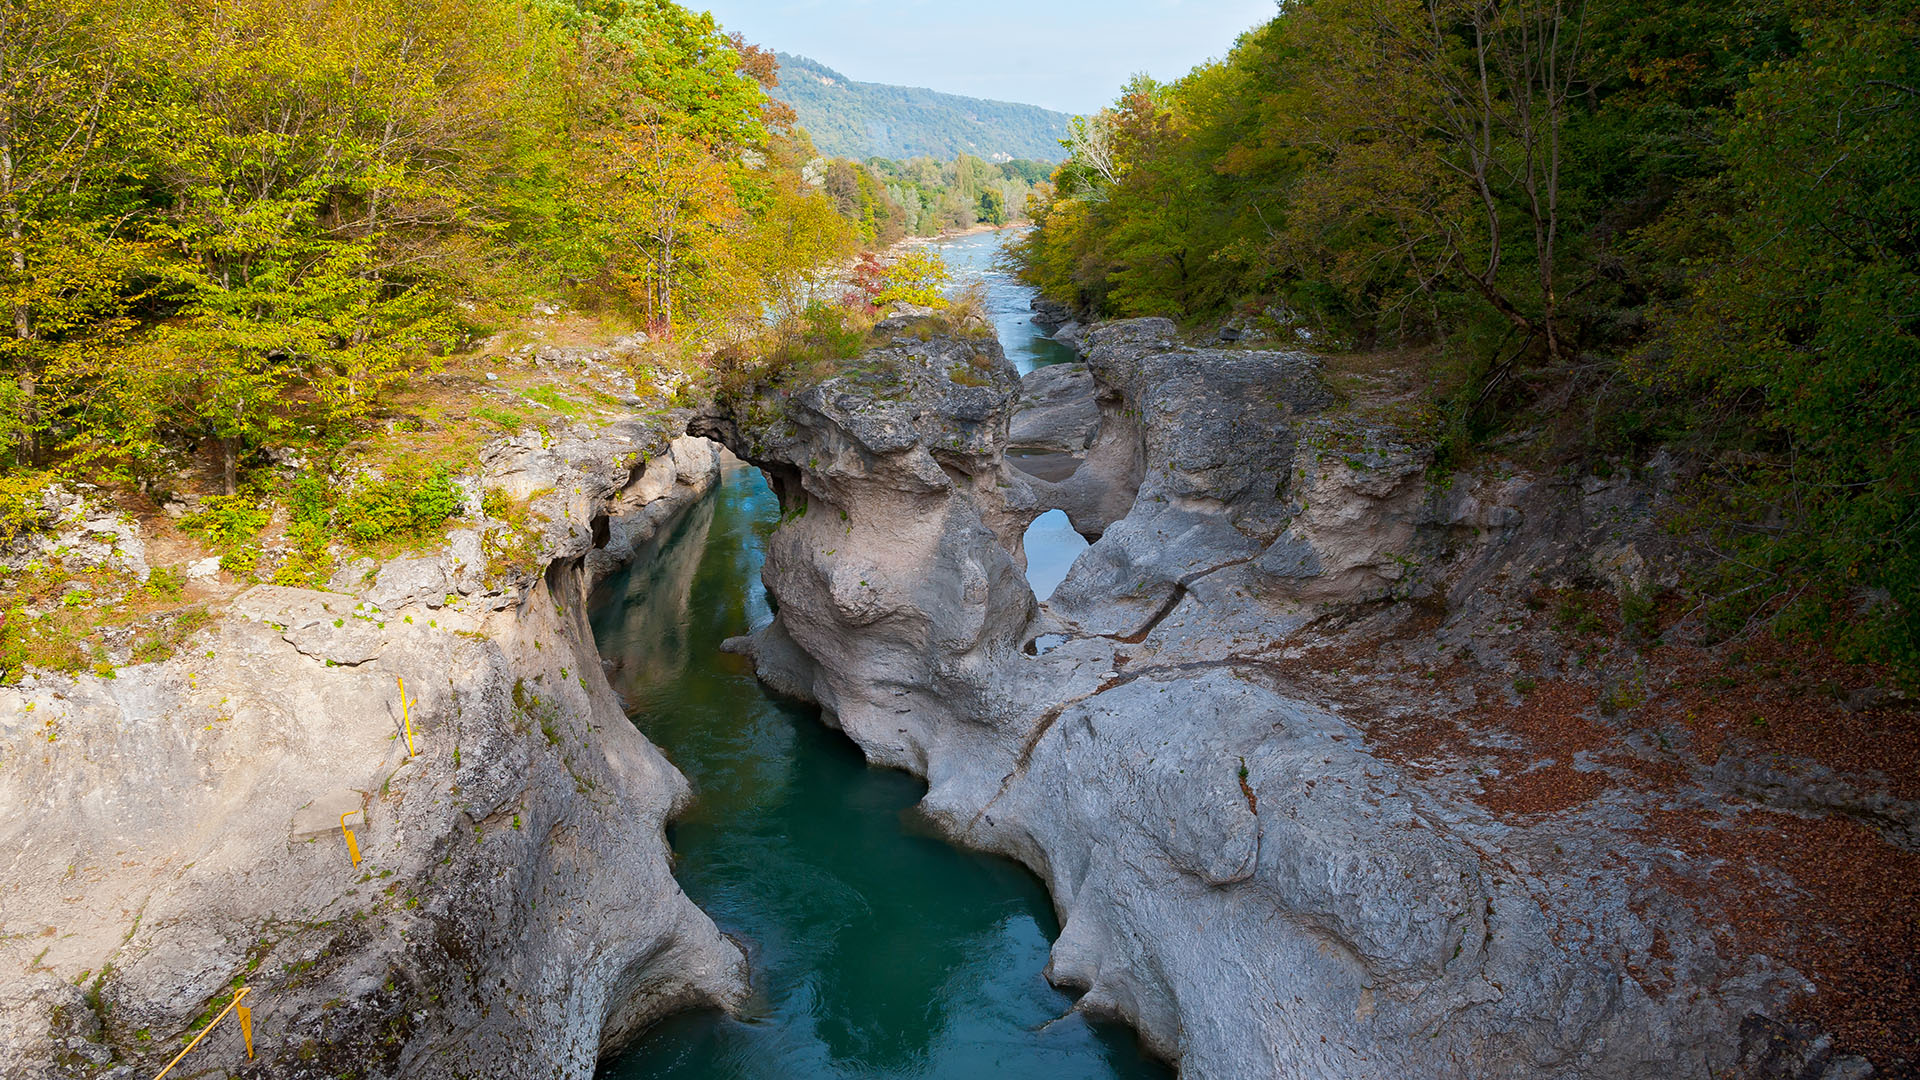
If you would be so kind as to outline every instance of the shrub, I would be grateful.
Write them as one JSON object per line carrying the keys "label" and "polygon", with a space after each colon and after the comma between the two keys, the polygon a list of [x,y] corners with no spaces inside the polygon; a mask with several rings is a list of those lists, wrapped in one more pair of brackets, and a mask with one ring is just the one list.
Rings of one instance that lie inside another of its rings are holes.
{"label": "shrub", "polygon": [[30,618],[19,604],[0,614],[0,685],[15,684],[27,668],[70,673],[85,670],[90,664],[89,654],[82,648],[81,639],[56,613]]}
{"label": "shrub", "polygon": [[765,386],[792,380],[815,380],[827,377],[847,361],[860,356],[868,346],[871,319],[862,311],[845,306],[813,302],[796,318],[784,319],[758,340],[733,344],[717,351],[709,361],[714,393],[723,400],[739,400]]}
{"label": "shrub", "polygon": [[184,589],[186,579],[183,571],[176,567],[155,567],[150,570],[149,576],[144,586],[149,595],[158,600],[173,600],[179,598]]}
{"label": "shrub", "polygon": [[182,519],[182,528],[206,539],[217,548],[230,551],[252,540],[267,525],[271,513],[258,494],[244,493],[230,496],[208,496],[203,501],[201,510]]}
{"label": "shrub", "polygon": [[873,305],[882,308],[896,304],[909,304],[933,308],[943,308],[948,305],[940,290],[950,280],[947,268],[941,257],[931,251],[917,250],[907,252],[885,267],[881,274],[881,288],[872,298]]}
{"label": "shrub", "polygon": [[45,524],[40,495],[45,485],[45,476],[34,474],[0,475],[0,546],[9,543],[18,536],[41,529]]}
{"label": "shrub", "polygon": [[1652,647],[1658,640],[1658,590],[1652,586],[1642,589],[1629,586],[1622,590],[1620,598],[1620,614],[1624,633],[1628,641],[1642,648]]}
{"label": "shrub", "polygon": [[398,536],[417,537],[436,527],[461,510],[463,501],[460,488],[453,482],[451,470],[442,465],[428,469],[408,462],[393,467],[385,478],[363,480],[335,504],[334,517],[337,530],[358,544],[370,544]]}
{"label": "shrub", "polygon": [[487,530],[482,537],[482,549],[488,560],[487,571],[490,578],[498,581],[514,569],[530,565],[538,555],[542,536],[539,524],[547,519],[531,512],[531,502],[542,492],[537,492],[526,500],[514,501],[502,488],[488,488],[482,494],[482,509],[486,516],[505,524]]}

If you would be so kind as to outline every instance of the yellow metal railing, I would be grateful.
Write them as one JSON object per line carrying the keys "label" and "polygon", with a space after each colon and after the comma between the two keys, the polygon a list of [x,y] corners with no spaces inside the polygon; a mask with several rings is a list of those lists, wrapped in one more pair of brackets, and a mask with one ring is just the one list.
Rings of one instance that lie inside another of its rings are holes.
{"label": "yellow metal railing", "polygon": [[216,1027],[227,1014],[236,1011],[249,1061],[254,1058],[251,1016],[251,1008],[240,1003],[252,990],[248,987],[240,987],[224,1009],[155,1076],[154,1080],[161,1080]]}
{"label": "yellow metal railing", "polygon": [[410,704],[405,691],[403,678],[397,678],[403,713],[403,726],[410,760],[415,754],[414,741],[410,720]]}
{"label": "yellow metal railing", "polygon": [[360,811],[356,809],[347,811],[341,815],[340,824],[349,853],[352,864],[356,866],[362,860],[355,835],[346,823],[346,818]]}

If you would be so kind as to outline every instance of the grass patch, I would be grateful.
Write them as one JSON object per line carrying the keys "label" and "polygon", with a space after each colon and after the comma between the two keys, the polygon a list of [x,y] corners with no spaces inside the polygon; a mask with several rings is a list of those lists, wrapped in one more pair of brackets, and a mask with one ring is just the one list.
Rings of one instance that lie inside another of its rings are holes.
{"label": "grass patch", "polygon": [[586,411],[582,404],[560,394],[550,386],[537,386],[523,390],[523,396],[535,403],[571,419],[581,417]]}

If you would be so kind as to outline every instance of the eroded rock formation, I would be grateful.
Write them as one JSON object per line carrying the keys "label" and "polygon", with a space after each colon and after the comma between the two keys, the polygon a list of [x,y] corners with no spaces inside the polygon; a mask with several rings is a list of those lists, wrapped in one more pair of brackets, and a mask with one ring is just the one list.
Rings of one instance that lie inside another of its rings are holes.
{"label": "eroded rock formation", "polygon": [[[344,570],[330,592],[260,585],[240,595],[168,661],[120,667],[114,678],[39,676],[0,690],[0,845],[9,853],[0,886],[0,1073],[19,1078],[153,1075],[240,984],[250,986],[258,1059],[247,1065],[235,1024],[223,1023],[181,1068],[252,1077],[589,1077],[599,1056],[669,1009],[734,1002],[745,990],[744,959],[672,880],[662,825],[689,796],[686,781],[627,720],[604,677],[585,615],[591,581],[714,483],[715,453],[703,439],[668,442],[666,423],[635,421],[494,445],[472,490],[470,522],[439,552]],[[487,520],[478,511],[481,485],[530,502],[519,525]],[[397,681],[405,679],[416,755],[409,756]],[[353,865],[340,826],[343,812],[363,858]]]}
{"label": "eroded rock formation", "polygon": [[[1742,1021],[1778,1008],[1807,982],[1778,959],[1721,948],[1711,913],[1668,884],[1703,872],[1693,858],[1635,824],[1672,807],[1670,796],[1624,786],[1559,812],[1505,816],[1488,809],[1482,768],[1429,768],[1438,750],[1388,742],[1394,729],[1445,728],[1452,703],[1356,688],[1338,701],[1322,687],[1347,682],[1322,662],[1307,680],[1301,659],[1335,623],[1416,626],[1437,670],[1447,651],[1501,668],[1496,635],[1512,620],[1513,580],[1590,572],[1598,551],[1646,571],[1627,539],[1646,519],[1643,495],[1626,486],[1576,490],[1498,472],[1431,481],[1429,453],[1339,407],[1315,358],[1299,353],[1184,349],[1160,319],[1097,327],[1084,337],[1103,422],[1077,471],[1079,498],[1006,465],[1015,382],[989,343],[916,340],[906,325],[854,370],[791,394],[742,402],[695,425],[769,472],[788,510],[763,572],[780,614],[743,647],[772,686],[816,700],[875,760],[926,776],[925,812],[958,841],[1018,858],[1045,878],[1063,922],[1049,977],[1085,991],[1078,1008],[1128,1019],[1150,1046],[1196,1078],[1629,1077],[1722,1070],[1743,1059]],[[1066,501],[1099,537],[1048,605],[1036,605],[1018,574],[1024,523]],[[1832,1058],[1814,1076],[1860,1075],[1859,1060]],[[1124,516],[1104,518],[1090,495],[1125,500]]]}

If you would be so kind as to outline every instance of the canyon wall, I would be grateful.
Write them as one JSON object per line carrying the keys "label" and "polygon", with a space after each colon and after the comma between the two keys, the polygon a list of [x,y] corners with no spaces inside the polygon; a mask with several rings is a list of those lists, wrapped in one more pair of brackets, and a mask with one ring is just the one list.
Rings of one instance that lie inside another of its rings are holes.
{"label": "canyon wall", "polygon": [[[1506,709],[1515,693],[1435,680],[1413,693],[1345,674],[1336,659],[1393,638],[1407,666],[1467,663],[1508,679],[1499,637],[1528,582],[1642,572],[1646,493],[1627,485],[1572,490],[1501,470],[1434,480],[1429,452],[1345,404],[1308,354],[1183,348],[1163,319],[1114,324],[1084,334],[1102,424],[1065,485],[1022,474],[1004,454],[1020,385],[992,341],[938,336],[903,319],[881,326],[887,341],[837,377],[721,407],[693,424],[768,472],[787,512],[763,571],[779,615],[771,626],[740,642],[771,687],[812,700],[877,763],[913,770],[930,783],[921,809],[958,842],[1018,858],[1046,880],[1062,922],[1048,977],[1083,992],[1077,1008],[1130,1021],[1150,1048],[1195,1078],[1637,1077],[1675,1071],[1714,1074],[1756,1058],[1765,1023],[1807,980],[1777,958],[1722,948],[1711,912],[1670,884],[1705,872],[1697,859],[1635,826],[1671,806],[1628,782],[1557,813],[1502,813],[1488,796],[1500,767],[1435,765],[1446,749],[1420,743],[1421,731],[1448,729],[1463,698]],[[1075,485],[1076,524],[1099,538],[1045,605],[1021,579],[1023,527]],[[1742,1075],[1860,1076],[1865,1064],[1816,1049],[1796,1071]],[[1546,766],[1598,768],[1571,749]],[[1099,514],[1118,494],[1131,508],[1115,521]]]}
{"label": "canyon wall", "polygon": [[[230,1016],[179,1067],[189,1076],[211,1068],[240,1077],[589,1077],[600,1057],[669,1009],[734,1003],[745,991],[745,959],[673,881],[663,825],[690,796],[686,781],[629,722],[605,678],[585,616],[590,586],[714,483],[718,458],[705,440],[672,437],[678,418],[632,419],[555,434],[531,433],[486,447],[460,525],[434,550],[347,566],[325,591],[258,585],[237,593],[165,662],[125,664],[108,677],[33,675],[0,690],[0,841],[9,856],[0,881],[0,1073],[19,1078],[152,1076],[244,984],[258,1056],[249,1064]],[[497,489],[521,510],[510,523],[482,512],[481,490]],[[342,813],[357,839],[357,866],[340,829]],[[402,715],[399,681],[404,678],[414,753]]]}

